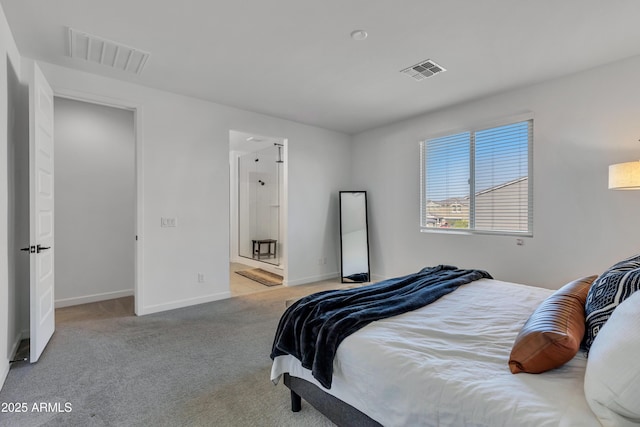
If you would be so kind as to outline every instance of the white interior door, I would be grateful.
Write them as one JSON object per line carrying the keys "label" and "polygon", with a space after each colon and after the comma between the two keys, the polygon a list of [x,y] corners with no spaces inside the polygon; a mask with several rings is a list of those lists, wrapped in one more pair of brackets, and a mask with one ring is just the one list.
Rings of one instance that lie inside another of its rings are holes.
{"label": "white interior door", "polygon": [[34,363],[38,360],[54,332],[55,326],[54,293],[54,172],[53,153],[53,91],[35,62],[34,61],[30,70],[29,99],[30,120],[29,145],[30,248],[30,362]]}

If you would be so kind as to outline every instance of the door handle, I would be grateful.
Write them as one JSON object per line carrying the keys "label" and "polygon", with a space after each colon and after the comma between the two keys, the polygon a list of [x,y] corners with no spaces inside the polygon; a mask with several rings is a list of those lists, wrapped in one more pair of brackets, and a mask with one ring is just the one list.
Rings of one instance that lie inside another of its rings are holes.
{"label": "door handle", "polygon": [[19,251],[23,251],[31,253],[35,253],[36,251],[36,247],[34,246],[30,246],[28,247],[19,249],[21,250]]}
{"label": "door handle", "polygon": [[37,253],[41,253],[39,252],[50,249],[50,247],[46,247],[42,246],[39,244],[38,243],[36,250]]}

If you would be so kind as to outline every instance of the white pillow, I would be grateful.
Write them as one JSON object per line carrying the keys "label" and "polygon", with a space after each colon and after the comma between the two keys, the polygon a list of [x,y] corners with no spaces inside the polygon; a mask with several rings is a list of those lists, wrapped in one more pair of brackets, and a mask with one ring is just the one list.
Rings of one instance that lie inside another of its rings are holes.
{"label": "white pillow", "polygon": [[596,337],[589,351],[584,383],[585,395],[589,405],[604,426],[638,426],[640,422],[640,291],[633,294],[619,305],[615,309]]}

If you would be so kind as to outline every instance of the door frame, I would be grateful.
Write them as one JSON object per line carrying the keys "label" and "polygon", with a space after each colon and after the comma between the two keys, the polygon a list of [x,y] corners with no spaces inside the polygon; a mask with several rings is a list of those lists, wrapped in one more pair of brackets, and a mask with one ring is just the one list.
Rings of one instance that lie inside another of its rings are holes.
{"label": "door frame", "polygon": [[143,146],[142,122],[143,112],[142,105],[135,102],[74,90],[58,88],[52,85],[54,97],[58,97],[83,102],[132,111],[134,115],[135,161],[134,171],[135,179],[135,204],[134,208],[135,226],[134,274],[134,310],[136,315],[144,315],[144,294],[143,290],[144,278],[144,240],[142,234],[144,227],[144,219]]}

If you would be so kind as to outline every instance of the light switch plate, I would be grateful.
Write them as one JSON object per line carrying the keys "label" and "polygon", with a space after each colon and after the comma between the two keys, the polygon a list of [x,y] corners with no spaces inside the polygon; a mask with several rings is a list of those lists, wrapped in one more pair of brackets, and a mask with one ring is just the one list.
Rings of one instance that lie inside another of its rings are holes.
{"label": "light switch plate", "polygon": [[177,227],[177,218],[173,217],[161,217],[161,227]]}

